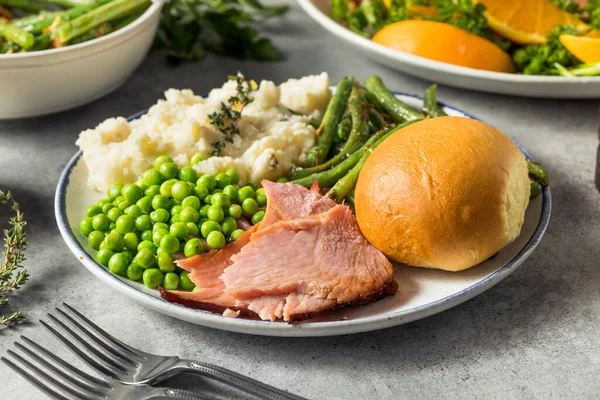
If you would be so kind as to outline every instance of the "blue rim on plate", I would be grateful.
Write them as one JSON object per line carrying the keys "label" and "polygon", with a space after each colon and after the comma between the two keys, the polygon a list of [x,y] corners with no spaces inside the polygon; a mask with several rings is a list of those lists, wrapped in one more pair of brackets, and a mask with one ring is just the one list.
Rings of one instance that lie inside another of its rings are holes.
{"label": "blue rim on plate", "polygon": [[[204,311],[188,308],[178,304],[171,303],[163,299],[141,291],[121,280],[99,264],[86,252],[76,238],[67,218],[66,205],[66,195],[71,173],[82,155],[80,149],[67,164],[59,179],[55,195],[55,214],[59,230],[68,247],[83,264],[96,276],[115,285],[116,289],[133,297],[157,311],[173,316],[169,311],[176,307],[178,312],[176,317],[196,323],[199,316],[203,319],[202,325],[236,332],[278,336],[325,336],[363,332],[391,327],[423,318],[446,310],[478,295],[498,283],[517,268],[539,243],[549,223],[551,212],[551,195],[549,187],[542,189],[542,209],[540,219],[536,228],[526,245],[505,265],[476,283],[456,293],[432,302],[405,310],[350,320],[290,324],[275,322],[230,318]],[[441,106],[459,112],[472,119],[481,120],[471,114],[439,102]],[[129,116],[129,121],[144,115],[148,110],[144,110]],[[421,100],[421,97],[400,92],[392,92],[396,95],[410,97]],[[528,159],[533,158],[520,144],[513,140]],[[227,318],[227,327],[221,326]],[[253,332],[252,327],[258,328]]]}

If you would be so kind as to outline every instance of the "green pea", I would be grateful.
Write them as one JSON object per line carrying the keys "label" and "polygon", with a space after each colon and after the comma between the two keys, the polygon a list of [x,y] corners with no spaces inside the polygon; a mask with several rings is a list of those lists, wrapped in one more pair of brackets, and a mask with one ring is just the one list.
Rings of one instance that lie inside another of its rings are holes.
{"label": "green pea", "polygon": [[191,280],[188,276],[189,272],[187,271],[181,271],[179,275],[179,285],[182,290],[190,291],[194,289],[196,286]]}
{"label": "green pea", "polygon": [[133,261],[140,266],[145,269],[150,268],[154,266],[156,262],[156,257],[150,249],[146,248],[138,249],[138,252]]}
{"label": "green pea", "polygon": [[212,199],[212,195],[210,194],[208,195],[203,198],[203,202],[206,204],[211,205],[212,203],[211,204]]}
{"label": "green pea", "polygon": [[237,185],[232,185],[234,184],[226,186],[223,190],[223,194],[227,196],[230,200],[232,199],[236,199],[238,196],[238,189]]}
{"label": "green pea", "polygon": [[198,180],[198,176],[196,172],[193,168],[189,167],[185,167],[181,169],[180,170],[178,176],[181,181],[194,183]]}
{"label": "green pea", "polygon": [[191,257],[195,255],[200,254],[205,252],[205,248],[201,240],[196,238],[192,239],[191,239],[186,243],[185,244],[184,249],[184,253],[187,258]]}
{"label": "green pea", "polygon": [[258,211],[253,215],[251,219],[253,224],[255,225],[262,221],[264,217],[265,213],[264,211]]}
{"label": "green pea", "polygon": [[170,202],[169,198],[162,195],[157,195],[153,197],[152,202],[152,207],[154,210],[163,209],[167,210],[170,206]]}
{"label": "green pea", "polygon": [[168,231],[164,229],[158,229],[154,231],[153,230],[153,235],[152,237],[155,244],[159,245],[162,238],[164,236],[170,233]]}
{"label": "green pea", "polygon": [[168,290],[175,290],[178,288],[179,284],[179,275],[173,272],[167,272],[164,277],[164,279],[163,286]]}
{"label": "green pea", "polygon": [[230,215],[229,212],[229,207],[221,207],[224,214],[224,217],[226,217]]}
{"label": "green pea", "polygon": [[142,209],[135,204],[130,206],[124,210],[124,213],[129,216],[135,220],[135,219],[143,214],[143,211],[141,210]]}
{"label": "green pea", "polygon": [[116,183],[111,185],[110,185],[107,192],[107,197],[112,201],[114,201],[117,197],[121,195],[121,192],[124,185],[120,183]]}
{"label": "green pea", "polygon": [[264,188],[259,188],[261,189],[256,190],[256,200],[259,206],[262,207],[266,205],[267,203],[267,198],[265,193]]}
{"label": "green pea", "polygon": [[187,207],[182,209],[179,215],[179,219],[183,222],[187,223],[191,222],[192,223],[196,223],[199,219],[199,212],[195,209],[191,207]]}
{"label": "green pea", "polygon": [[224,247],[226,243],[225,237],[224,236],[222,232],[217,231],[213,231],[208,234],[208,235],[206,239],[208,246],[209,246],[213,249],[220,249]]}
{"label": "green pea", "polygon": [[224,190],[220,188],[216,188],[212,190],[211,193],[213,196],[216,193],[222,193],[223,191]]}
{"label": "green pea", "polygon": [[243,186],[245,187],[240,188],[238,192],[238,197],[237,197],[240,203],[241,203],[248,198],[255,198],[256,193],[254,189],[252,187],[248,186]]}
{"label": "green pea", "polygon": [[138,185],[134,184],[129,184],[124,186],[121,192],[122,196],[126,199],[125,200],[131,204],[135,204],[142,196],[142,191],[140,187]]}
{"label": "green pea", "polygon": [[90,233],[94,231],[94,230],[92,222],[92,218],[87,217],[87,218],[82,219],[79,226],[80,230],[84,236],[88,237]]}
{"label": "green pea", "polygon": [[159,252],[157,258],[160,271],[165,272],[171,272],[175,271],[175,265],[173,259],[171,255],[165,252]]}
{"label": "green pea", "polygon": [[257,201],[251,198],[247,198],[242,204],[242,208],[243,212],[249,215],[254,215],[258,210],[258,206]]}
{"label": "green pea", "polygon": [[193,155],[190,161],[191,165],[195,165],[202,161],[206,160],[206,158],[203,154],[199,153],[197,153]]}
{"label": "green pea", "polygon": [[128,267],[126,273],[127,277],[133,281],[137,281],[141,279],[143,275],[144,269],[139,265],[135,263],[131,263]]}
{"label": "green pea", "polygon": [[228,208],[228,212],[230,216],[236,219],[240,218],[242,215],[243,211],[241,206],[237,204],[233,204]]}
{"label": "green pea", "polygon": [[217,222],[210,220],[203,223],[200,228],[202,236],[206,239],[210,233],[210,232],[215,231],[219,231],[220,233],[222,229],[220,224]]}
{"label": "green pea", "polygon": [[180,242],[180,245],[178,251],[179,253],[183,253],[185,248],[185,242]]}
{"label": "green pea", "polygon": [[199,210],[201,204],[200,201],[199,197],[195,196],[187,196],[182,202],[181,206],[184,208],[190,207],[194,209],[195,210]]}
{"label": "green pea", "polygon": [[142,232],[141,236],[141,240],[144,241],[152,241],[152,230],[146,230]]}
{"label": "green pea", "polygon": [[159,208],[149,214],[150,220],[154,223],[163,223],[168,221],[170,217],[170,216],[169,212],[165,209],[163,208]]}
{"label": "green pea", "polygon": [[121,252],[121,254],[125,255],[127,258],[127,264],[129,264],[133,259],[133,252],[129,251],[130,250],[126,250]]}
{"label": "green pea", "polygon": [[144,195],[144,191],[149,187],[142,179],[139,179],[135,184],[140,187],[140,188],[142,192],[142,196]]}
{"label": "green pea", "polygon": [[152,231],[155,232],[156,230],[163,229],[168,231],[169,229],[169,225],[165,223],[161,222],[159,222],[154,224]]}
{"label": "green pea", "polygon": [[93,217],[102,213],[102,209],[100,206],[96,205],[91,205],[93,206],[88,207],[86,211],[86,217]]}
{"label": "green pea", "polygon": [[200,187],[201,186],[205,187],[208,191],[212,190],[213,189],[217,186],[217,183],[214,177],[210,175],[206,174],[206,175],[201,176],[196,183],[196,186]]}
{"label": "green pea", "polygon": [[135,205],[140,209],[142,213],[149,214],[152,210],[152,197],[150,196],[145,196],[138,200]]}
{"label": "green pea", "polygon": [[154,169],[150,169],[150,170],[145,171],[143,175],[142,176],[142,181],[149,187],[153,186],[154,185],[159,185],[161,184],[163,180],[163,176],[162,175],[158,170]]}
{"label": "green pea", "polygon": [[106,215],[102,214],[96,214],[92,219],[92,225],[93,229],[97,231],[101,231],[105,232],[109,230],[111,221],[110,220]]}
{"label": "green pea", "polygon": [[135,219],[135,228],[139,231],[146,231],[151,229],[152,227],[152,221],[151,221],[149,216],[147,215],[141,215]]}
{"label": "green pea", "polygon": [[113,200],[113,204],[116,206],[123,201],[125,201],[125,197],[121,195],[118,196]]}
{"label": "green pea", "polygon": [[129,262],[127,256],[121,253],[113,254],[108,263],[108,267],[113,274],[122,275],[126,273]]}
{"label": "green pea", "polygon": [[98,231],[94,231],[89,234],[88,239],[88,243],[94,250],[98,250],[103,241],[105,237],[105,233]]}
{"label": "green pea", "polygon": [[176,215],[172,217],[169,222],[170,224],[171,225],[172,225],[178,222],[181,222],[178,215]]}
{"label": "green pea", "polygon": [[230,216],[229,217],[225,217],[222,223],[221,222],[222,230],[223,234],[227,236],[228,236],[234,231],[238,228],[237,222],[235,218],[234,218]]}
{"label": "green pea", "polygon": [[217,205],[213,205],[208,209],[208,213],[207,214],[209,219],[213,221],[220,222],[224,219],[224,213],[221,207]]}
{"label": "green pea", "polygon": [[170,226],[170,234],[181,240],[185,239],[189,234],[189,230],[187,226],[184,222],[176,222]]}
{"label": "green pea", "polygon": [[124,200],[125,201],[121,201],[117,206],[120,210],[124,212],[124,210],[130,206],[130,203],[128,201]]}
{"label": "green pea", "polygon": [[197,227],[196,223],[189,222],[185,224],[188,227],[189,231],[189,236],[191,236],[198,237],[200,234],[198,226]]}
{"label": "green pea", "polygon": [[203,186],[194,186],[194,187],[192,190],[193,195],[200,199],[202,199],[209,194],[209,193],[208,189]]}
{"label": "green pea", "polygon": [[288,182],[288,179],[284,177],[281,177],[277,179],[276,182],[279,183],[284,183]]}
{"label": "green pea", "polygon": [[182,206],[180,205],[176,205],[172,207],[170,211],[170,215],[173,216],[177,215],[181,212],[182,208]]}
{"label": "green pea", "polygon": [[109,227],[110,231],[112,232],[114,229],[115,231],[116,225],[115,223],[111,223]]}
{"label": "green pea", "polygon": [[125,247],[126,248],[131,251],[136,251],[139,243],[139,239],[138,236],[134,233],[132,232],[128,232],[130,233],[125,234],[123,238]]}
{"label": "green pea", "polygon": [[236,185],[239,183],[240,179],[239,175],[236,169],[234,168],[230,168],[224,173],[226,174],[230,177],[231,183]]}
{"label": "green pea", "polygon": [[216,193],[212,195],[211,200],[211,204],[214,205],[221,207],[228,207],[231,203],[230,199],[226,194],[222,193]]}
{"label": "green pea", "polygon": [[133,231],[135,224],[135,222],[133,218],[128,215],[122,215],[117,219],[116,224],[116,229],[120,234],[125,235],[125,234]]}
{"label": "green pea", "polygon": [[165,180],[173,179],[177,177],[178,173],[178,167],[173,163],[162,163],[158,168],[159,171],[162,175]]}
{"label": "green pea", "polygon": [[166,197],[172,197],[172,189],[173,185],[178,181],[174,179],[173,179],[165,181],[161,184],[160,189],[160,194]]}
{"label": "green pea", "polygon": [[211,205],[207,204],[206,204],[202,206],[201,205],[199,212],[200,219],[201,218],[207,218],[208,214],[208,209],[209,209]]}
{"label": "green pea", "polygon": [[160,248],[169,254],[172,254],[176,252],[179,248],[179,240],[174,236],[169,234],[162,237],[160,243]]}
{"label": "green pea", "polygon": [[137,249],[138,253],[141,249],[145,248],[150,250],[154,253],[156,253],[158,246],[151,241],[147,240],[143,240],[138,244]]}
{"label": "green pea", "polygon": [[145,196],[153,197],[156,195],[160,194],[160,185],[153,185],[144,191]]}
{"label": "green pea", "polygon": [[114,252],[118,252],[122,250],[125,245],[124,243],[123,236],[117,232],[111,232],[104,238],[103,245]]}
{"label": "green pea", "polygon": [[102,265],[107,266],[111,257],[113,256],[114,252],[109,249],[105,248],[102,248],[98,250],[97,257],[98,260]]}
{"label": "green pea", "polygon": [[115,207],[113,208],[112,208],[108,211],[107,216],[112,222],[116,222],[116,221],[123,213],[119,208]]}
{"label": "green pea", "polygon": [[244,234],[244,231],[241,229],[237,229],[233,231],[230,236],[231,241],[235,241],[239,239],[240,236]]}
{"label": "green pea", "polygon": [[162,156],[157,157],[154,162],[154,166],[157,170],[159,168],[161,164],[168,163],[173,163],[173,160],[169,157],[165,155],[160,155]]}
{"label": "green pea", "polygon": [[181,201],[192,194],[192,190],[191,187],[186,183],[188,182],[183,182],[179,181],[174,184],[171,191],[172,197],[176,199]]}
{"label": "green pea", "polygon": [[107,214],[111,209],[116,208],[114,204],[110,203],[109,203],[102,205],[102,213]]}
{"label": "green pea", "polygon": [[107,198],[106,198],[99,200],[96,204],[100,207],[101,207],[106,204],[110,204],[111,202],[111,200]]}
{"label": "green pea", "polygon": [[246,185],[251,187],[252,188],[256,191],[257,190],[259,186],[254,182],[249,181]]}
{"label": "green pea", "polygon": [[144,285],[150,288],[155,288],[163,283],[164,276],[162,272],[156,268],[146,269],[143,273],[142,278]]}

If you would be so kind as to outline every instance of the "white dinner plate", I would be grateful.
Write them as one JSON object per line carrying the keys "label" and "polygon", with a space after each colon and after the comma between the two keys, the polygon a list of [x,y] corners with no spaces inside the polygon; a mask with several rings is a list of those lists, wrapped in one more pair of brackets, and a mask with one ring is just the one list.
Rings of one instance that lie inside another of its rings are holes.
{"label": "white dinner plate", "polygon": [[376,43],[355,33],[334,21],[329,17],[330,11],[330,0],[296,0],[309,16],[327,30],[356,48],[366,56],[389,67],[426,80],[455,87],[494,93],[530,97],[553,98],[600,98],[600,77],[581,77],[573,78],[557,76],[537,76],[492,72],[463,67],[432,60],[398,51]]}
{"label": "white dinner plate", "polygon": [[[326,336],[371,331],[405,323],[429,316],[457,305],[487,290],[510,274],[525,261],[538,245],[549,222],[551,209],[551,196],[549,188],[544,189],[542,195],[530,202],[520,236],[517,240],[503,249],[494,257],[477,266],[462,272],[450,272],[397,265],[395,275],[399,288],[395,295],[368,305],[329,312],[311,320],[295,324],[251,320],[227,317],[170,303],[160,298],[157,290],[146,288],[141,282],[134,282],[111,273],[94,259],[96,251],[89,246],[86,238],[80,231],[78,226],[88,207],[105,196],[91,190],[87,185],[88,171],[78,151],[65,167],[58,183],[55,199],[55,214],[60,231],[68,247],[87,269],[99,279],[98,283],[110,287],[147,307],[174,317],[204,326],[243,333],[274,336]],[[397,93],[397,97],[411,106],[420,109],[423,100],[415,96]],[[452,107],[445,106],[446,113],[452,115],[475,117]],[[143,112],[130,117],[137,119]],[[526,156],[531,156],[519,146]]]}

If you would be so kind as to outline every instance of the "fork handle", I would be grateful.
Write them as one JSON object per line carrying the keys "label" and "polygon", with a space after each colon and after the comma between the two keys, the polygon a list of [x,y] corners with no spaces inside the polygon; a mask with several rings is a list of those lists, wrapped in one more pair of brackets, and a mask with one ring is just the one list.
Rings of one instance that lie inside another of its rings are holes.
{"label": "fork handle", "polygon": [[261,382],[240,374],[224,368],[210,364],[191,360],[181,360],[172,367],[183,373],[191,373],[214,379],[226,384],[237,388],[264,400],[307,400],[301,397]]}
{"label": "fork handle", "polygon": [[147,388],[148,390],[145,394],[139,397],[135,393],[132,399],[153,400],[214,400],[214,397],[210,397],[194,392],[187,390],[163,387],[153,388],[155,387],[144,387],[145,389]]}

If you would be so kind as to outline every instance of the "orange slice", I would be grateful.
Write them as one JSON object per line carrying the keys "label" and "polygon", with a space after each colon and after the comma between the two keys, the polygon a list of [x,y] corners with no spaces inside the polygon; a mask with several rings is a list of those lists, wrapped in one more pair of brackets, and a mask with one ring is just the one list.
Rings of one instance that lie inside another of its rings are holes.
{"label": "orange slice", "polygon": [[451,25],[435,21],[419,20],[408,20],[394,23],[385,27],[376,34],[372,40],[377,43],[394,49],[426,58],[451,64],[477,69],[508,73],[515,72],[515,68],[510,56],[492,42]]}
{"label": "orange slice", "polygon": [[585,63],[596,63],[600,62],[600,37],[594,33],[590,36],[561,35],[559,38],[560,42],[564,45],[567,50],[573,54],[576,58]]}
{"label": "orange slice", "polygon": [[573,25],[580,31],[586,31],[590,28],[575,16],[558,8],[548,0],[475,0],[486,6],[486,15],[490,28],[512,41],[521,44],[534,44],[545,43],[547,36],[551,29],[558,25],[569,24]]}

